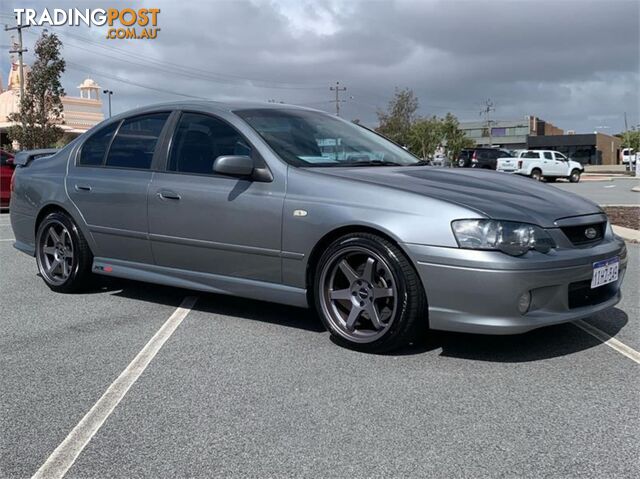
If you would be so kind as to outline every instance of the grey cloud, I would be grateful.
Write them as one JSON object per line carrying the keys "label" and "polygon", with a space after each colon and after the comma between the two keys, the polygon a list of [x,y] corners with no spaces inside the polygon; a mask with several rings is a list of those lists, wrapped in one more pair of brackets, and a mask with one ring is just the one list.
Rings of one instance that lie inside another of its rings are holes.
{"label": "grey cloud", "polygon": [[[477,119],[481,101],[490,96],[497,105],[496,117],[509,118],[533,113],[570,130],[591,131],[605,120],[611,132],[622,130],[624,110],[635,124],[639,122],[639,3],[635,1],[450,1],[310,2],[297,6],[293,0],[276,2],[260,1],[171,2],[157,0],[146,4],[161,7],[159,38],[152,42],[104,40],[81,28],[67,30],[130,53],[195,69],[219,73],[207,80],[154,69],[125,55],[120,60],[104,56],[118,54],[89,43],[83,46],[95,55],[72,45],[78,41],[69,37],[64,53],[71,62],[157,88],[210,98],[276,99],[331,110],[329,86],[337,80],[348,87],[343,114],[375,125],[375,108],[385,106],[395,86],[409,86],[420,97],[422,114],[443,114],[450,109],[462,119]],[[121,83],[95,74],[97,80],[115,90],[114,103],[118,110],[177,97]],[[70,68],[64,81],[69,91],[87,74]],[[61,2],[63,7],[83,7],[87,2]],[[43,2],[31,2],[27,6],[42,8]],[[6,62],[3,58],[3,77],[6,77]]]}

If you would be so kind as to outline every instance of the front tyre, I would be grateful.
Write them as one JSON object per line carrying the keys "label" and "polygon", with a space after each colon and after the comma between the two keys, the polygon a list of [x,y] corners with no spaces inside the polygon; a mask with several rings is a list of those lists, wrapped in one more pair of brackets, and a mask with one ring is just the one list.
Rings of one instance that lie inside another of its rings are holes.
{"label": "front tyre", "polygon": [[49,288],[56,292],[69,293],[78,291],[87,285],[90,276],[93,257],[85,238],[69,216],[61,212],[53,212],[46,216],[39,226],[36,237],[36,257],[39,273]]}
{"label": "front tyre", "polygon": [[350,348],[373,353],[387,352],[408,344],[413,338],[420,324],[426,325],[426,300],[423,288],[417,273],[405,255],[391,242],[376,235],[365,233],[353,233],[340,238],[330,245],[319,260],[314,280],[315,305],[319,315],[337,343]]}
{"label": "front tyre", "polygon": [[581,177],[581,173],[580,170],[576,169],[572,170],[569,180],[572,183],[577,183],[579,182]]}

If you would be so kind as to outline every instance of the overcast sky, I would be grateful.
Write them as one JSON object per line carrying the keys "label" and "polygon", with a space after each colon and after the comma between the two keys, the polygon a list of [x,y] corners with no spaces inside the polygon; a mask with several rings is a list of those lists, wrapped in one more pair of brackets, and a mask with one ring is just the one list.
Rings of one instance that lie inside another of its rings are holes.
{"label": "overcast sky", "polygon": [[[640,123],[640,1],[634,0],[409,1],[299,0],[267,1],[174,1],[115,2],[2,0],[2,23],[11,22],[14,7],[35,8],[140,7],[161,8],[157,40],[106,40],[104,30],[84,27],[50,27],[61,37],[68,66],[62,81],[69,94],[77,95],[76,86],[88,75],[113,92],[113,112],[188,95],[212,99],[276,100],[335,111],[329,86],[339,80],[346,88],[341,116],[375,126],[377,108],[385,108],[396,86],[413,88],[419,98],[421,115],[454,113],[462,120],[477,120],[483,101],[490,97],[495,105],[496,119],[514,119],[534,114],[563,128],[584,132],[616,133],[624,129],[624,111],[631,126]],[[31,50],[40,28],[24,31],[25,46]],[[1,67],[5,88],[9,65],[8,53],[3,53]],[[10,36],[2,30],[2,52],[9,50]]]}

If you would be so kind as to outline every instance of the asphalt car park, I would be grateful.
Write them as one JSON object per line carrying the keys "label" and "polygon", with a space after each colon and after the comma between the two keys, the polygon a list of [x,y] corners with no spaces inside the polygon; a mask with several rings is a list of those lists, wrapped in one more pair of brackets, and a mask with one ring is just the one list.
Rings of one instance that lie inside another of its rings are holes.
{"label": "asphalt car park", "polygon": [[584,181],[583,177],[583,181],[579,183],[560,182],[551,184],[555,187],[581,195],[601,205],[634,205],[636,206],[640,204],[640,194],[632,190],[632,188],[640,185],[640,182],[634,178],[617,178],[610,181]]}
{"label": "asphalt car park", "polygon": [[515,336],[498,337],[435,332],[394,355],[368,355],[333,345],[318,319],[308,310],[113,279],[99,281],[88,293],[68,295],[51,293],[38,276],[34,259],[15,251],[7,215],[0,215],[0,292],[2,299],[0,457],[1,477],[31,477],[50,458],[109,389],[188,296],[198,299],[139,376],[94,431],[83,450],[67,440],[64,453],[74,456],[65,477],[201,477],[205,476],[316,477],[637,477],[640,472],[638,389],[640,366],[634,352],[640,349],[638,293],[640,246],[628,244],[630,259],[620,305],[585,321],[633,350],[630,357],[572,323],[550,327]]}

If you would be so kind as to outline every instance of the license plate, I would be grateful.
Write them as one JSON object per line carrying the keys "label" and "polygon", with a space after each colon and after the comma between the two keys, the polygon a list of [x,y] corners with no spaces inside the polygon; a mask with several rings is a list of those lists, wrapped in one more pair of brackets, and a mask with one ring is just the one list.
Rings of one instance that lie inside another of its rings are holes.
{"label": "license plate", "polygon": [[618,280],[619,266],[619,258],[616,257],[594,263],[593,264],[593,273],[591,285],[591,289],[614,282]]}

